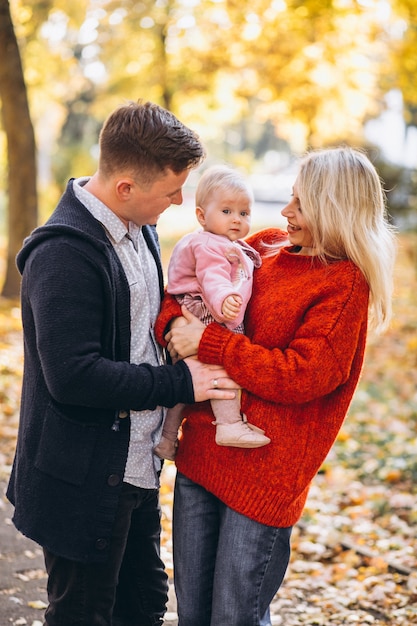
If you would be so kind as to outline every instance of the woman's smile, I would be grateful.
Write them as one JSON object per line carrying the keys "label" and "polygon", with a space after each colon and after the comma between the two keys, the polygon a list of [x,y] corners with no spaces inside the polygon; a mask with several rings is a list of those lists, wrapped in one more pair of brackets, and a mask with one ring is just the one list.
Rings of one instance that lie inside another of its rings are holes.
{"label": "woman's smile", "polygon": [[300,227],[295,225],[290,222],[288,222],[288,226],[287,230],[290,231],[297,232],[295,231],[300,231],[301,229]]}
{"label": "woman's smile", "polygon": [[282,209],[281,214],[287,219],[288,225],[287,227],[288,237],[292,245],[310,248],[313,247],[313,239],[304,217],[297,189],[297,181],[296,181],[293,188],[293,194],[288,204]]}

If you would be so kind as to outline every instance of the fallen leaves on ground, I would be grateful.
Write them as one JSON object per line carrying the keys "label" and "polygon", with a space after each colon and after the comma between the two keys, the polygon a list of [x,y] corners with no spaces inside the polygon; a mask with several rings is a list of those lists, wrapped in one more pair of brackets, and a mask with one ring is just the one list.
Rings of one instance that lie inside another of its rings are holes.
{"label": "fallen leaves on ground", "polygon": [[[290,626],[337,626],[341,625],[406,626],[417,623],[417,316],[417,285],[415,260],[416,236],[402,236],[395,281],[394,317],[389,331],[379,337],[369,339],[363,374],[346,421],[337,441],[312,486],[302,520],[293,530],[291,563],[284,583],[272,604],[272,624]],[[22,352],[19,304],[0,300],[0,467],[4,475],[10,471],[18,425],[18,414],[22,369]],[[168,571],[172,576],[171,512],[175,466],[168,462],[163,470],[161,497],[163,517],[162,552]]]}

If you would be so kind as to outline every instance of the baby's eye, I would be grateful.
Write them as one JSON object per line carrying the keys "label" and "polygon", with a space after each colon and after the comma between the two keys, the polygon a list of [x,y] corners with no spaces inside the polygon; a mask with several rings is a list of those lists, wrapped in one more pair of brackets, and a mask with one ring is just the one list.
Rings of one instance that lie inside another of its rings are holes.
{"label": "baby's eye", "polygon": [[229,214],[231,213],[230,209],[223,209],[223,213],[225,214]]}

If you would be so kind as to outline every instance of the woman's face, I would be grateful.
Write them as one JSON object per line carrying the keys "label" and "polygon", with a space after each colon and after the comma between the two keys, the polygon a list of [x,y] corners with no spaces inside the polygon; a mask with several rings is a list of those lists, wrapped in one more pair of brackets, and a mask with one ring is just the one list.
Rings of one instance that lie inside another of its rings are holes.
{"label": "woman's face", "polygon": [[296,179],[293,189],[292,197],[289,203],[282,209],[281,214],[287,219],[288,223],[287,231],[289,240],[292,245],[310,248],[314,246],[313,239],[304,219],[297,190],[297,181]]}

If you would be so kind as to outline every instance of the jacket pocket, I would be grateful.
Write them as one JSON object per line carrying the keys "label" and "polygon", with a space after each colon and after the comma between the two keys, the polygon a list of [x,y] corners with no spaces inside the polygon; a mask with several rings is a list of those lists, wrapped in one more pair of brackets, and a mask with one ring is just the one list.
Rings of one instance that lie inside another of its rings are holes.
{"label": "jacket pocket", "polygon": [[84,483],[90,467],[98,437],[98,427],[94,425],[87,425],[69,419],[61,414],[54,407],[49,406],[46,412],[41,436],[34,466],[41,471],[53,477],[75,485],[80,485]]}

